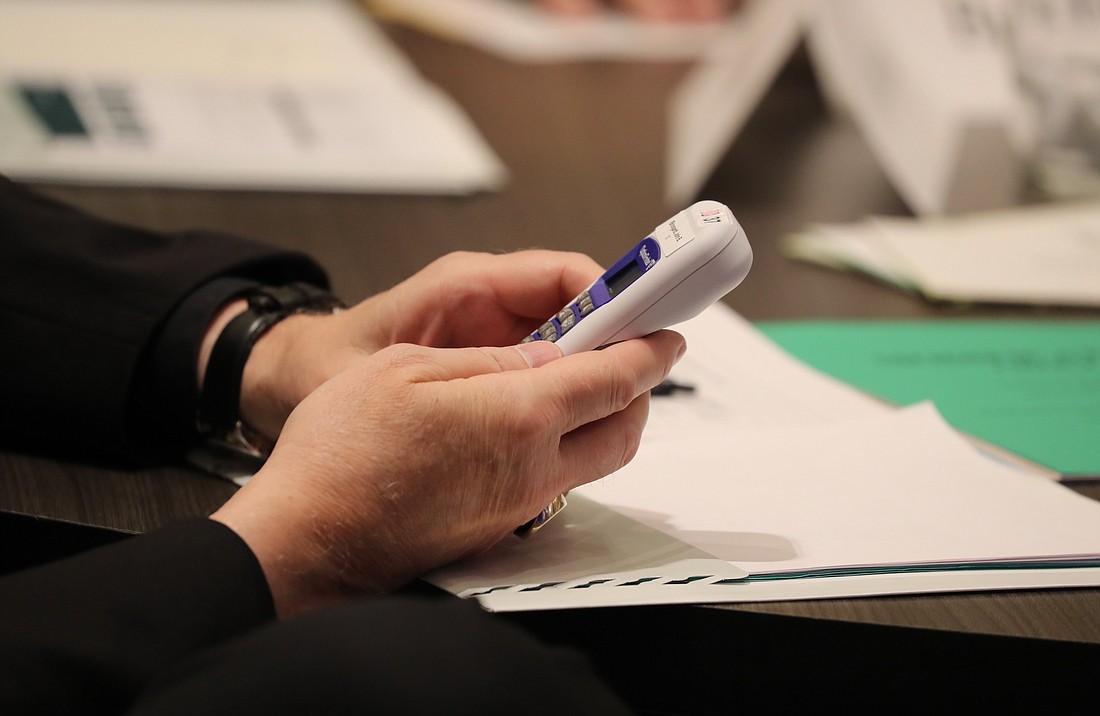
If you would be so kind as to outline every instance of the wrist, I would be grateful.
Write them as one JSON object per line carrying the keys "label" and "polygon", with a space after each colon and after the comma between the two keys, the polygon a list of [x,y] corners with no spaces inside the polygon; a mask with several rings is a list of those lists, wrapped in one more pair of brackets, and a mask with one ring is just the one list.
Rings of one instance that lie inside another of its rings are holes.
{"label": "wrist", "polygon": [[264,365],[264,360],[253,360],[253,353],[270,356],[268,333],[291,317],[304,313],[333,313],[343,306],[332,296],[318,288],[302,284],[294,284],[277,288],[267,287],[253,289],[244,296],[226,305],[211,322],[200,349],[199,366],[200,399],[197,426],[199,433],[209,442],[220,443],[262,460],[279,432],[292,406],[278,397],[284,393],[277,387],[298,380],[298,374],[277,360],[273,361],[274,368],[263,372],[264,380],[246,382],[246,366]]}
{"label": "wrist", "polygon": [[211,353],[218,338],[229,323],[248,308],[248,302],[244,297],[232,301],[224,306],[212,319],[205,333],[199,350],[197,374],[198,389],[201,395],[204,380]]}
{"label": "wrist", "polygon": [[295,314],[275,324],[257,340],[243,369],[240,398],[240,419],[269,441],[274,442],[279,436],[290,413],[323,379],[327,357],[324,352],[326,344],[314,329],[317,322],[330,319],[331,315]]}
{"label": "wrist", "polygon": [[[226,524],[244,541],[256,557],[265,575],[278,615],[284,618],[354,596],[383,593],[394,584],[375,584],[367,576],[375,572],[358,554],[353,567],[344,550],[332,546],[350,544],[356,540],[353,533],[340,534],[339,524],[363,524],[371,520],[372,509],[369,504],[357,504],[355,519],[341,519],[340,515],[330,514],[317,501],[315,492],[311,492],[307,466],[292,462],[290,470],[279,464],[277,453],[272,461],[262,466],[255,477],[210,515],[210,519]],[[355,575],[355,587],[348,582],[349,573]],[[286,510],[286,505],[300,505],[298,509]]]}

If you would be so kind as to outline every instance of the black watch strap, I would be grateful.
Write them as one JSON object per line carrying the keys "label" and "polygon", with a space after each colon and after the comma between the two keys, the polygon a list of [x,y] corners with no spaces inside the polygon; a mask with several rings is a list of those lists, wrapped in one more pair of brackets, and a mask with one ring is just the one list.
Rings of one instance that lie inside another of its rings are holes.
{"label": "black watch strap", "polygon": [[328,313],[342,308],[342,304],[329,293],[315,286],[302,283],[296,283],[278,287],[264,287],[252,289],[243,296],[248,300],[248,308],[229,322],[216,340],[205,371],[197,421],[198,430],[203,436],[217,440],[228,440],[241,434],[240,403],[243,370],[253,347],[260,337],[275,324],[287,317],[299,313]]}

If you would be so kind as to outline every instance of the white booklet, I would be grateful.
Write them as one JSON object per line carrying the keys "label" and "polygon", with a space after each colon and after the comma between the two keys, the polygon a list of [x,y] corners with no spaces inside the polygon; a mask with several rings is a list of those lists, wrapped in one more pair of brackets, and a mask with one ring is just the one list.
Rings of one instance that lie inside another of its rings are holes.
{"label": "white booklet", "polygon": [[1040,205],[937,219],[873,218],[854,224],[814,225],[788,238],[783,246],[789,256],[831,267],[859,271],[937,301],[968,303],[999,303],[1074,306],[1100,306],[1100,201]]}
{"label": "white booklet", "polygon": [[427,82],[359,7],[341,0],[158,0],[7,0],[0,4],[0,172],[25,180],[211,188],[462,194],[500,188],[507,177],[505,168],[455,102]]}
{"label": "white booklet", "polygon": [[696,362],[677,365],[676,381],[693,385],[696,391],[653,399],[652,417],[638,455],[628,466],[603,480],[571,492],[569,506],[532,538],[509,538],[489,552],[426,575],[429,582],[499,611],[637,604],[760,601],[950,591],[1100,585],[1100,503],[1081,496],[1043,474],[988,454],[947,425],[930,403],[903,409],[888,407],[790,358],[721,303],[682,327]]}

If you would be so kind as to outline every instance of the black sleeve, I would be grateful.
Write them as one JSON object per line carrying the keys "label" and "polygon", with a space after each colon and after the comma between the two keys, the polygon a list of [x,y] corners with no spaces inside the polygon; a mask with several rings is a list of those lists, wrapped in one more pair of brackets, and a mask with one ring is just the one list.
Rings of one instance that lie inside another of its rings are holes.
{"label": "black sleeve", "polygon": [[161,234],[98,219],[0,177],[0,396],[0,438],[7,447],[66,447],[81,455],[157,457],[178,453],[194,415],[194,371],[201,334],[217,307],[248,281],[276,285],[299,280],[328,288],[324,271],[307,256],[237,237],[209,232]]}
{"label": "black sleeve", "polygon": [[275,617],[271,596],[257,560],[242,540],[227,527],[211,520],[197,519],[0,579],[0,713],[10,716],[33,714],[120,713],[160,671],[193,653],[246,632]]}

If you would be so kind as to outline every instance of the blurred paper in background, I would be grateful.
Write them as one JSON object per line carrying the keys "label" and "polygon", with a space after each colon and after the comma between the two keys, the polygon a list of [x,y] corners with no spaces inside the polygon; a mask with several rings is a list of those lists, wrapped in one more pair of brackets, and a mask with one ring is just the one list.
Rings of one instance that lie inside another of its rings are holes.
{"label": "blurred paper in background", "polygon": [[1064,203],[935,219],[872,218],[856,224],[815,225],[787,239],[783,248],[789,256],[835,268],[857,270],[939,302],[1027,304],[1059,306],[1100,306],[1100,202]]}
{"label": "blurred paper in background", "polygon": [[1033,178],[1038,188],[1048,195],[1057,198],[1100,197],[1100,0],[1011,0],[1006,36],[1009,53],[1022,94],[1027,104],[1034,129],[1036,144],[1032,167]]}
{"label": "blurred paper in background", "polygon": [[1019,201],[1033,141],[1023,103],[1003,41],[1006,3],[999,0],[938,0],[910,3],[884,3],[873,0],[834,0],[818,3],[808,37],[811,56],[826,95],[837,111],[847,114],[861,131],[888,177],[913,212],[920,215],[944,215],[1011,206]]}
{"label": "blurred paper in background", "polygon": [[546,62],[609,59],[626,60],[676,60],[693,59],[706,51],[712,41],[720,34],[723,23],[713,22],[681,23],[660,23],[646,22],[612,10],[587,18],[564,17],[536,6],[533,1],[501,0],[361,0],[375,13],[390,20],[405,23],[452,40],[463,42],[508,59],[525,62]]}
{"label": "blurred paper in background", "polygon": [[674,92],[668,106],[668,134],[666,146],[666,198],[673,207],[691,203],[802,39],[807,9],[813,5],[803,0],[769,0],[748,3],[734,14]]}
{"label": "blurred paper in background", "polygon": [[0,171],[18,179],[195,187],[457,194],[499,188],[506,170],[456,104],[426,81],[356,5],[338,0],[210,0],[199,2],[180,0],[7,0],[0,4]]}

